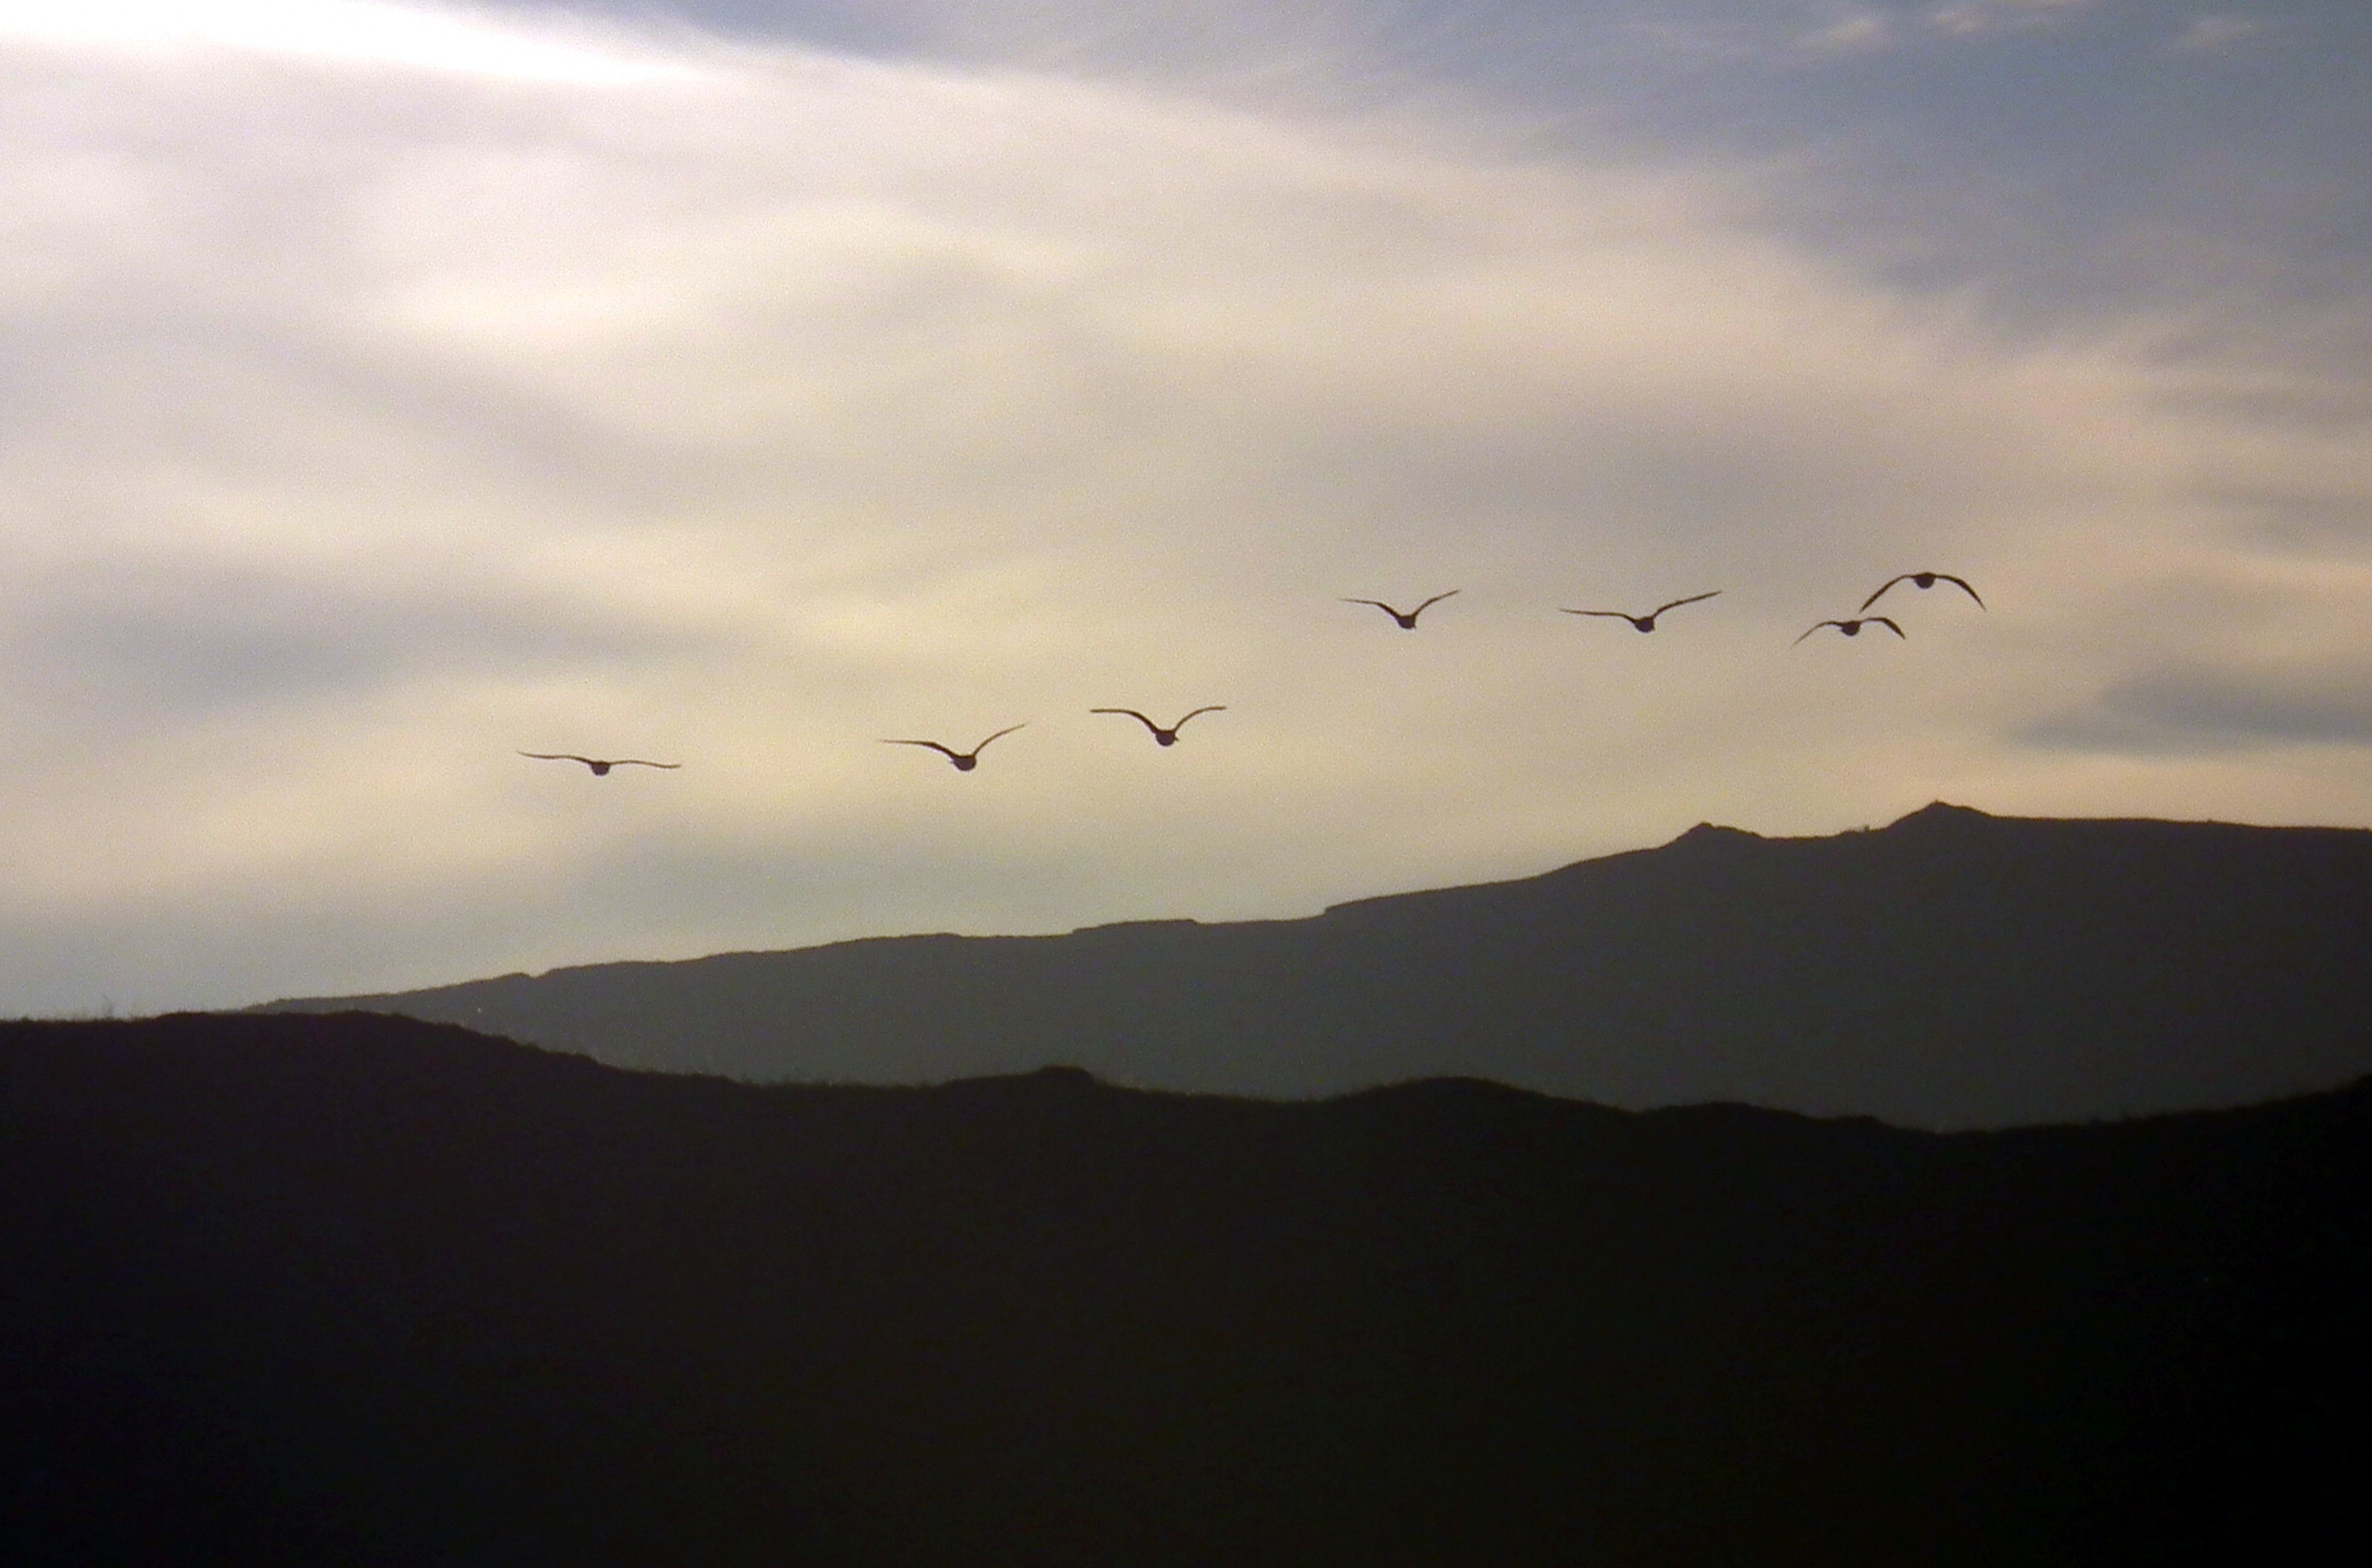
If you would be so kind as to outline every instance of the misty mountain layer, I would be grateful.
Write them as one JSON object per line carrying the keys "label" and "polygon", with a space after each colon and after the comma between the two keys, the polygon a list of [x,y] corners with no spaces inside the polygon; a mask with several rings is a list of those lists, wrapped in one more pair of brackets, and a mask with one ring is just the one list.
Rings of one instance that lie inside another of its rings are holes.
{"label": "misty mountain layer", "polygon": [[773,1087],[635,1074],[398,1018],[353,1016],[0,1026],[0,1534],[18,1564],[700,1565],[1364,1568],[1952,1564],[2299,1563],[2355,1528],[2372,1439],[2372,1095],[2359,1087],[2273,1106],[2102,1126],[1943,1135],[1727,1107],[1629,1114],[1461,1081],[1410,1085],[1324,1103],[1263,1103],[1119,1091],[1069,1070],[924,1089]]}
{"label": "misty mountain layer", "polygon": [[1131,923],[1049,937],[910,936],[669,963],[610,963],[394,994],[269,1003],[270,1011],[395,1011],[635,1066],[772,1080],[924,1083],[1065,1063],[1131,1086],[1271,1097],[1321,1096],[1424,1076],[1469,1075],[1626,1108],[1724,1100],[1937,1128],[2016,1125],[2241,1104],[2335,1085],[2372,1071],[2372,831],[2141,821],[2002,819],[1939,803],[1880,830],[1788,841],[1705,825],[1662,847],[1581,863],[1529,879],[1369,900],[1292,922]]}

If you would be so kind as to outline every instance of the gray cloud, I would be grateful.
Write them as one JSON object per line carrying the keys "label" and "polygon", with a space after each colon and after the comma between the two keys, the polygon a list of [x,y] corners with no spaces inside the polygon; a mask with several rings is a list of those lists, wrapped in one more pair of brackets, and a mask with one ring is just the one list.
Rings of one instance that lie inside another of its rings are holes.
{"label": "gray cloud", "polygon": [[8,664],[20,697],[120,723],[150,724],[227,706],[353,699],[396,681],[474,670],[521,673],[682,656],[702,649],[700,639],[682,629],[604,623],[582,606],[489,594],[455,583],[443,598],[417,584],[275,576],[203,563],[192,570],[91,564],[15,585],[4,620]]}
{"label": "gray cloud", "polygon": [[1591,144],[1769,160],[1770,224],[1903,282],[1975,287],[2001,323],[2031,327],[2181,298],[2262,323],[2264,293],[2364,296],[2362,257],[2372,241],[2372,194],[2354,172],[2372,159],[2372,16],[2351,0],[2263,0],[2245,7],[2171,7],[2133,0],[1807,0],[1775,5],[1730,0],[1393,0],[1282,6],[1063,4],[1061,0],[587,0],[610,14],[663,14],[750,35],[808,39],[891,55],[1054,65],[1087,73],[1126,71],[1262,101],[1433,102],[1456,92],[1471,111],[1529,118],[1533,134],[1552,142],[1569,125]]}
{"label": "gray cloud", "polygon": [[2261,17],[2244,12],[2222,12],[2198,16],[2189,19],[2169,41],[2168,48],[2176,52],[2211,53],[2238,47],[2252,40],[2262,39],[2273,29],[2273,24]]}
{"label": "gray cloud", "polygon": [[2210,491],[2205,498],[2209,504],[2230,516],[2245,536],[2284,548],[2355,548],[2372,544],[2372,495],[2360,491],[2350,493],[2334,485],[2330,491],[2275,487],[2260,489],[2238,487]]}
{"label": "gray cloud", "polygon": [[2083,709],[2038,719],[2025,727],[2022,738],[2037,746],[2148,755],[2201,754],[2277,747],[2372,745],[2372,665],[2285,672],[2250,671],[2192,668],[2169,669],[2125,679],[2108,687]]}
{"label": "gray cloud", "polygon": [[[2365,817],[2372,784],[2196,736],[2339,724],[2283,679],[2170,698],[2134,671],[2363,668],[2367,585],[2340,545],[2371,496],[2358,371],[2316,361],[2355,319],[2345,290],[2312,291],[2293,234],[2246,321],[2222,291],[2252,265],[2169,218],[2163,256],[2093,302],[2029,286],[2051,247],[2099,238],[2080,196],[2157,129],[2219,124],[2204,89],[2157,116],[2136,11],[2106,2],[2039,28],[1950,36],[1901,6],[1851,50],[1805,41],[1863,11],[1808,5],[1741,29],[1738,7],[1589,10],[1422,6],[1220,13],[1196,63],[1156,70],[1146,42],[1187,12],[905,8],[865,56],[781,41],[459,14],[401,58],[359,57],[341,40],[128,52],[0,40],[0,171],[12,241],[0,279],[0,723],[4,721],[0,1007],[139,1005],[424,983],[491,970],[924,929],[1036,930],[1127,917],[1301,913],[1350,896],[1526,871],[1720,819],[1776,832],[1880,821],[1939,795],[2003,809]],[[1901,645],[1788,641],[1899,570],[1968,574],[1994,609],[1913,598]],[[1556,615],[1558,604],[1640,604],[1717,586],[1726,595],[1655,637]],[[516,758],[519,747],[680,757],[682,772],[602,780]],[[1169,753],[1086,709],[1230,707]],[[971,776],[878,736],[970,738],[1030,722]],[[1410,638],[1340,595],[1413,596],[1465,589]],[[2268,199],[2303,211],[2320,163]],[[2040,202],[2063,153],[2092,171]],[[2278,58],[2290,23],[2231,60]]]}

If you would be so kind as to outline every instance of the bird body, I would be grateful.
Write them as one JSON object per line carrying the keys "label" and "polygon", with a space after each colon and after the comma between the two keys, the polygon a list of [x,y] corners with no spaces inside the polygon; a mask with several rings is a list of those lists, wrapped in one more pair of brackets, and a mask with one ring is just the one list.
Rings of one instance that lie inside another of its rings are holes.
{"label": "bird body", "polygon": [[1150,732],[1157,744],[1167,749],[1177,743],[1179,730],[1191,719],[1203,713],[1226,711],[1224,705],[1208,705],[1194,709],[1166,728],[1156,724],[1142,713],[1128,708],[1094,708],[1089,711],[1094,714],[1121,714],[1135,718]]}
{"label": "bird body", "polygon": [[1562,612],[1579,616],[1623,619],[1641,633],[1655,632],[1658,618],[1672,609],[1717,597],[1724,590],[1713,590],[1668,602],[1643,615],[1635,615],[1617,610],[1562,609]]}
{"label": "bird body", "polygon": [[1412,631],[1416,629],[1418,618],[1427,608],[1461,591],[1457,588],[1428,598],[1411,610],[1403,611],[1383,601],[1370,598],[1345,598],[1343,602],[1372,606],[1389,614],[1401,630]]}
{"label": "bird body", "polygon": [[1865,612],[1881,597],[1892,587],[1907,580],[1921,590],[1931,588],[1939,581],[1952,584],[1966,592],[1981,610],[1985,608],[1982,598],[1969,583],[1956,575],[1935,572],[1917,572],[1898,575],[1871,594],[1858,609]]}
{"label": "bird body", "polygon": [[554,754],[529,753],[522,751],[518,755],[536,760],[572,761],[587,765],[594,776],[605,776],[616,766],[640,766],[669,770],[679,769],[682,764],[660,762],[639,759],[597,759],[573,754]]}
{"label": "bird body", "polygon": [[979,753],[995,739],[1026,726],[1026,723],[1008,726],[987,737],[968,752],[959,752],[937,741],[919,739],[883,739],[880,743],[922,747],[936,750],[947,757],[957,772],[967,772],[973,771],[978,765]]}
{"label": "bird body", "polygon": [[1851,638],[1858,635],[1863,626],[1870,624],[1884,625],[1900,638],[1904,636],[1901,627],[1889,618],[1883,616],[1867,616],[1855,619],[1834,619],[1820,621],[1798,636],[1791,646],[1800,643],[1820,629],[1832,626],[1838,629],[1843,635]]}

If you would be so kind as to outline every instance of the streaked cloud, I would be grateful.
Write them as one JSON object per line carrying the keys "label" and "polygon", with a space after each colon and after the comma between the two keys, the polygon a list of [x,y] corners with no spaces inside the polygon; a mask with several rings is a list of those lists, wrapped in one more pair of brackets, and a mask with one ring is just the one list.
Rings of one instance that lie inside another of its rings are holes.
{"label": "streaked cloud", "polygon": [[1837,10],[1797,37],[1798,47],[1814,55],[1849,54],[1888,47],[1896,41],[1899,29],[1893,18],[1884,12],[1866,7]]}
{"label": "streaked cloud", "polygon": [[312,700],[356,701],[430,669],[513,672],[592,668],[699,649],[696,636],[651,616],[636,627],[623,604],[598,611],[580,588],[541,603],[529,591],[489,592],[484,586],[406,584],[382,574],[367,582],[296,573],[281,575],[229,568],[218,558],[201,554],[193,563],[85,563],[12,585],[6,656],[19,694],[63,728],[86,713],[153,726],[224,709]]}
{"label": "streaked cloud", "polygon": [[608,47],[583,29],[560,25],[556,6],[535,29],[489,28],[463,10],[381,0],[82,0],[69,6],[45,5],[37,0],[0,0],[0,36],[80,52],[100,50],[155,56],[157,52],[197,49],[411,70],[462,73],[517,80],[599,85],[630,82],[680,72],[683,65],[645,52]]}
{"label": "streaked cloud", "polygon": [[2013,29],[2049,26],[2099,5],[2101,0],[1959,0],[1955,3],[1936,7],[1926,13],[1930,25],[1946,33],[1965,36]]}
{"label": "streaked cloud", "polygon": [[2308,551],[2351,552],[2372,548],[2372,484],[2349,490],[2343,472],[2325,489],[2298,482],[2308,476],[2292,474],[2289,485],[2271,484],[2262,489],[2237,488],[2211,491],[2203,499],[2227,512],[2243,537],[2273,546]]}
{"label": "streaked cloud", "polygon": [[2213,53],[2235,47],[2267,31],[2270,24],[2262,17],[2241,13],[2215,13],[2193,17],[2172,37],[2169,47],[2179,52]]}
{"label": "streaked cloud", "polygon": [[[2355,240],[2223,254],[2174,205],[2145,203],[2113,243],[2154,246],[2145,286],[2052,290],[2010,239],[1927,225],[1916,180],[1855,185],[1863,157],[1773,99],[1757,147],[1545,114],[1506,39],[1563,37],[1536,17],[1432,17],[1465,52],[1448,78],[1391,77],[1331,7],[1276,87],[1228,67],[1132,68],[1065,8],[991,9],[957,51],[918,6],[875,29],[923,43],[871,58],[781,35],[397,5],[192,7],[99,38],[0,19],[0,650],[5,648],[0,1009],[238,1001],[914,929],[1042,930],[1135,916],[1295,914],[1369,892],[1529,871],[1715,820],[1805,832],[1881,819],[1941,795],[1991,808],[2363,819],[2372,809],[2340,678],[2372,660],[2356,518],[2372,505],[2372,398],[2331,345],[2365,325],[2361,292],[2309,280]],[[1899,570],[1967,574],[1995,608],[1906,598],[1907,644],[1787,643]],[[1913,68],[1831,30],[1929,13],[1802,6],[1765,31],[1787,81]],[[1555,614],[1558,604],[1643,604],[1716,587],[1725,596],[1653,636]],[[520,748],[681,759],[683,772],[602,780],[517,759]],[[1169,752],[1087,706],[1172,711],[1228,703]],[[972,776],[879,737],[976,738],[1025,720]],[[1339,597],[1412,598],[1462,587],[1411,637]],[[1903,260],[1924,234],[1954,266]]]}
{"label": "streaked cloud", "polygon": [[2356,748],[2372,745],[2372,664],[2347,667],[2259,671],[2193,668],[2159,670],[2116,683],[2084,708],[2037,720],[2028,731],[2041,745],[2164,755],[2324,744]]}

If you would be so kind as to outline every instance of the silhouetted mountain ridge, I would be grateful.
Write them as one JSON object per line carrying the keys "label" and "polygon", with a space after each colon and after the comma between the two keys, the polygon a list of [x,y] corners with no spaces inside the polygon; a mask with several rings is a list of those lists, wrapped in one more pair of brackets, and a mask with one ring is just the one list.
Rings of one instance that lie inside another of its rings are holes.
{"label": "silhouetted mountain ridge", "polygon": [[773,1080],[924,1083],[1064,1061],[1117,1082],[1201,1092],[1307,1097],[1420,1076],[1470,1075],[1633,1108],[1722,1099],[1936,1127],[2012,1125],[2237,1104],[2338,1084],[2372,1067],[2372,831],[2201,823],[2006,819],[1938,802],[1880,830],[1785,840],[1702,824],[1664,846],[1589,860],[1521,880],[1358,900],[1302,921],[1128,923],[1050,937],[906,936],[660,964],[605,964],[390,995],[273,1003],[272,1011],[378,1009],[448,1021],[626,1064]]}
{"label": "silhouetted mountain ridge", "polygon": [[1386,1086],[1331,1102],[1275,1103],[1122,1090],[1066,1068],[924,1088],[775,1087],[634,1073],[400,1018],[353,1014],[0,1027],[0,1539],[21,1564],[738,1564],[1429,1568],[1465,1561],[1529,1568],[2302,1562],[2354,1523],[2372,1427],[2372,1085],[2254,1109],[2091,1127],[1948,1136],[1727,1105],[1625,1113],[1465,1079]]}

